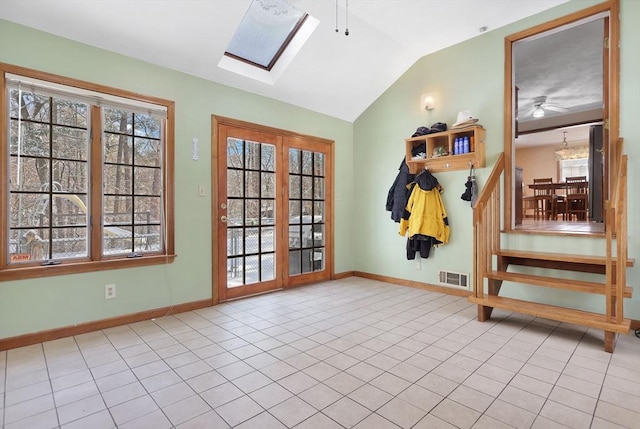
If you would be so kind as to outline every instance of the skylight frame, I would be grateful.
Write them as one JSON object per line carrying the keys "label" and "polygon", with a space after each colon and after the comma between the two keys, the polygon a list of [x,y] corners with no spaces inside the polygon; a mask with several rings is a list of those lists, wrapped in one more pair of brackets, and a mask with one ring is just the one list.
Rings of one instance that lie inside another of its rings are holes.
{"label": "skylight frame", "polygon": [[[298,19],[282,42],[269,62],[266,66],[253,60],[231,52],[227,49],[224,53],[224,56],[260,69],[269,72],[271,71],[288,47],[293,39],[294,39],[309,17],[309,14],[291,5],[285,0],[278,0],[291,8],[302,13],[301,17]],[[233,37],[232,42],[230,42],[230,46],[240,33],[251,10],[260,0],[253,0],[251,5]],[[263,37],[268,38],[271,34],[263,34]]]}

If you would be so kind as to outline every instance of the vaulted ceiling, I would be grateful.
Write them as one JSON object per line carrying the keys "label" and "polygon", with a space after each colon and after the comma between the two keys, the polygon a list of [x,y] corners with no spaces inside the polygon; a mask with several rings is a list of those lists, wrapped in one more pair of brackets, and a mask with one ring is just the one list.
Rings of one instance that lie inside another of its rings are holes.
{"label": "vaulted ceiling", "polygon": [[[266,84],[219,68],[218,63],[252,0],[1,0],[0,18],[101,48],[250,92],[268,97],[347,121],[353,121],[412,65],[423,56],[479,35],[481,27],[487,27],[489,31],[563,3],[568,0],[340,0],[288,0],[321,22],[298,54],[273,84]],[[347,17],[349,33],[346,37]]]}

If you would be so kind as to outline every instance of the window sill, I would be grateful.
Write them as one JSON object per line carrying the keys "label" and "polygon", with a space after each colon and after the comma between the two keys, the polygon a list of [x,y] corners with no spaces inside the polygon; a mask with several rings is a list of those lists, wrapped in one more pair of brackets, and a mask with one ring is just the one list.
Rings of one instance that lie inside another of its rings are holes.
{"label": "window sill", "polygon": [[22,267],[14,267],[6,268],[0,271],[0,282],[7,281],[28,279],[89,272],[93,272],[116,269],[129,268],[172,263],[178,255],[173,254],[169,255],[153,255],[136,258],[119,259],[110,259],[98,261],[80,262],[65,262],[58,265]]}

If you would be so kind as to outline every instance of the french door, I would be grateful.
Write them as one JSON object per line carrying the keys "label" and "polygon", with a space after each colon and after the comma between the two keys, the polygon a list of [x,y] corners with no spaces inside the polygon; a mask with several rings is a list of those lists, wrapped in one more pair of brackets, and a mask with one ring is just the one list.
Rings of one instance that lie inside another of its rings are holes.
{"label": "french door", "polygon": [[213,217],[214,289],[221,301],[330,278],[332,270],[332,207],[331,200],[332,178],[332,142],[326,140],[294,135],[287,132],[214,116],[214,173]]}

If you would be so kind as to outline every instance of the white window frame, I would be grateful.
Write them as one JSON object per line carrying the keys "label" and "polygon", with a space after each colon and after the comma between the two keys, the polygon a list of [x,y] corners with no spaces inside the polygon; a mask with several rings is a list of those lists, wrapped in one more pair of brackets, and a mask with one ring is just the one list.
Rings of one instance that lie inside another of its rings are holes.
{"label": "white window frame", "polygon": [[589,179],[589,158],[588,157],[584,158],[564,159],[558,160],[559,180],[563,183],[566,179],[566,177],[586,176],[588,182]]}

